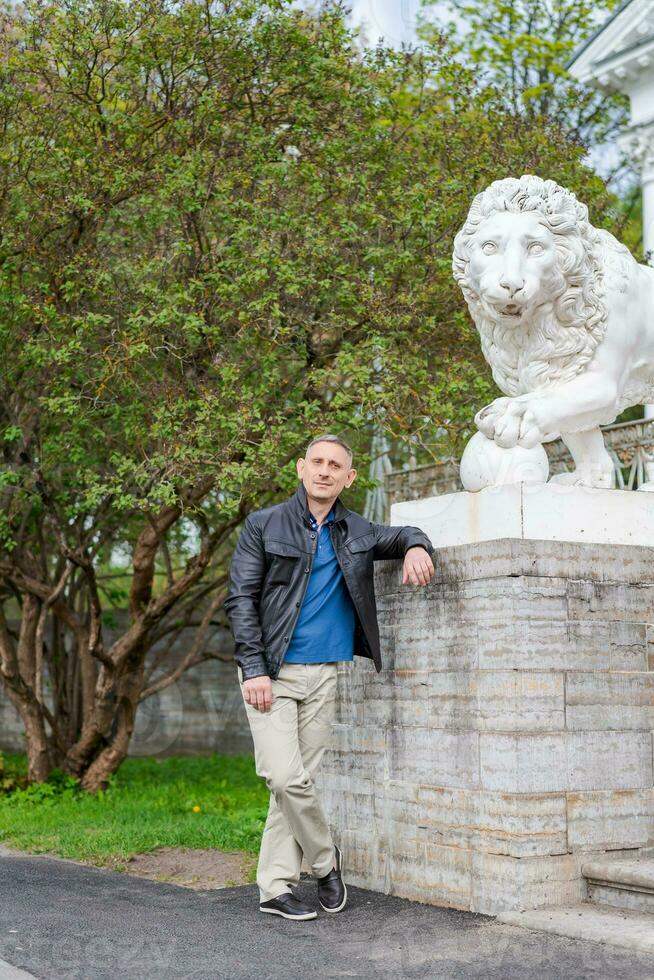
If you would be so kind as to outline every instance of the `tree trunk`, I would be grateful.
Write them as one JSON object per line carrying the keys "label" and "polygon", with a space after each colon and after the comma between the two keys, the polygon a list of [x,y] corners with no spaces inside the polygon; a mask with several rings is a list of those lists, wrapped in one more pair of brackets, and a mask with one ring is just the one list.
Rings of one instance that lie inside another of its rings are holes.
{"label": "tree trunk", "polygon": [[97,756],[85,772],[81,784],[83,789],[93,792],[106,787],[108,777],[116,772],[127,755],[131,737],[133,732],[140,693],[143,687],[145,654],[139,651],[141,655],[132,659],[131,663],[132,669],[121,678],[118,687],[118,703],[112,740]]}
{"label": "tree trunk", "polygon": [[35,643],[41,603],[34,595],[24,596],[18,644],[15,648],[3,616],[0,622],[0,671],[9,697],[21,718],[25,731],[29,782],[46,780],[53,765],[42,707],[36,697],[34,689],[36,660],[35,655]]}
{"label": "tree trunk", "polygon": [[52,767],[52,758],[45,728],[43,715],[37,701],[27,704],[23,702],[15,703],[22,719],[25,730],[29,782],[41,782],[47,780]]}

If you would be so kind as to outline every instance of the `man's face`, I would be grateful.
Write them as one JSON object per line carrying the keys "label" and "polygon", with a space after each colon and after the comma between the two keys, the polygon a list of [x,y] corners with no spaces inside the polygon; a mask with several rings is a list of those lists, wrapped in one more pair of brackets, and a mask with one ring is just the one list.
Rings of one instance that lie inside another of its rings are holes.
{"label": "man's face", "polygon": [[297,460],[297,472],[305,487],[308,496],[319,501],[327,502],[336,498],[345,487],[350,487],[356,476],[356,469],[350,468],[349,455],[342,446],[328,441],[315,443],[305,457]]}

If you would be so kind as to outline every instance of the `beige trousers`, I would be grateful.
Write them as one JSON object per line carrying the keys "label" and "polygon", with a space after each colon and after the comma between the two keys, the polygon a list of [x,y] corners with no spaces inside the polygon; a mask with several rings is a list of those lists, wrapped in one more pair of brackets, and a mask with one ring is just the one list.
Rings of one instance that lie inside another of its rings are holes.
{"label": "beige trousers", "polygon": [[313,876],[325,876],[335,865],[334,845],[328,824],[317,796],[313,780],[331,733],[335,714],[337,678],[337,664],[333,663],[283,663],[277,678],[272,680],[272,706],[268,712],[258,711],[245,701],[241,668],[237,666],[238,678],[253,739],[257,774],[264,778],[271,792],[267,819],[262,837],[256,878],[262,901],[268,901],[289,890],[299,882],[303,856]]}

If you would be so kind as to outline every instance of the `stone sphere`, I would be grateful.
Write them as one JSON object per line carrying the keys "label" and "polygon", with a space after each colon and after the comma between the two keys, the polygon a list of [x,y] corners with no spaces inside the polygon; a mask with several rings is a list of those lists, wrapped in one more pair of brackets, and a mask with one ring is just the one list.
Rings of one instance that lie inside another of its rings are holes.
{"label": "stone sphere", "polygon": [[546,482],[549,474],[549,460],[544,447],[540,444],[529,449],[518,446],[511,448],[500,447],[481,432],[478,432],[468,441],[460,462],[460,476],[464,489],[470,491],[478,491],[487,487],[521,482],[533,484]]}

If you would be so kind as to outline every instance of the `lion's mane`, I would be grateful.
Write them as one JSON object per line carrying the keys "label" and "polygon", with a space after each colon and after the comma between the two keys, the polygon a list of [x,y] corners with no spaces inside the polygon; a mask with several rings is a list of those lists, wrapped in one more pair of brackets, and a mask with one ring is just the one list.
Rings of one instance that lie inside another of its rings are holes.
{"label": "lion's mane", "polygon": [[[606,275],[618,273],[619,282],[611,283],[623,292],[626,288],[629,265],[633,260],[628,250],[609,233],[595,228],[589,221],[588,210],[573,194],[553,181],[529,175],[518,178],[506,178],[494,182],[474,199],[465,222],[454,240],[453,271],[480,335],[482,350],[498,386],[506,395],[513,396],[551,385],[565,383],[583,371],[606,332],[608,309],[605,299]],[[517,328],[489,315],[471,284],[468,272],[470,242],[481,221],[496,213],[506,211],[514,213],[537,212],[554,237],[563,287],[560,292],[535,312],[531,321]]]}

